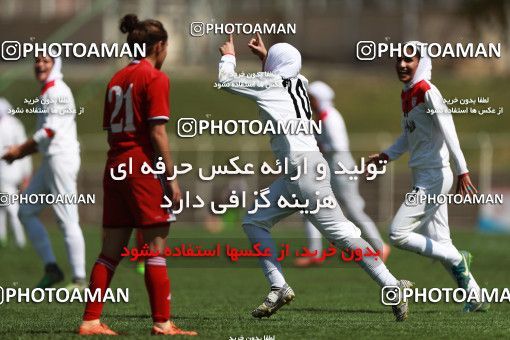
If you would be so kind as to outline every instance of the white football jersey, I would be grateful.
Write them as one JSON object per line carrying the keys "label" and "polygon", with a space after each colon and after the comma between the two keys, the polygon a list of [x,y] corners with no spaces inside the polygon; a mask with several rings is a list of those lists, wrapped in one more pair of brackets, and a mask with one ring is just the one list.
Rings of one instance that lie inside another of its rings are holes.
{"label": "white football jersey", "polygon": [[36,127],[37,131],[33,138],[38,144],[38,151],[47,156],[58,154],[75,155],[79,156],[79,143],[77,139],[76,116],[76,109],[74,99],[70,88],[61,79],[58,79],[46,84],[39,98],[39,107],[43,112],[37,114],[37,123]]}
{"label": "white football jersey", "polygon": [[437,88],[425,79],[402,91],[402,109],[403,113],[401,121],[402,134],[393,145],[383,152],[392,160],[397,158],[406,151],[410,152],[409,167],[418,169],[437,168],[449,166],[450,153],[455,162],[457,175],[467,173],[468,170],[464,156],[461,150],[452,115],[445,103],[441,94]]}
{"label": "white football jersey", "polygon": [[[255,101],[259,109],[260,117],[263,124],[271,119],[276,127],[278,122],[283,123],[292,121],[303,120],[309,121],[311,117],[311,108],[306,89],[308,81],[303,75],[284,80],[280,75],[262,72],[249,76],[235,73],[236,59],[233,55],[224,55],[221,59],[219,65],[219,81],[225,90],[233,93],[242,95]],[[320,152],[314,134],[300,133],[293,134],[277,133],[270,136],[271,148],[277,159],[283,160],[286,156],[294,166],[298,163],[302,156],[311,152]]]}

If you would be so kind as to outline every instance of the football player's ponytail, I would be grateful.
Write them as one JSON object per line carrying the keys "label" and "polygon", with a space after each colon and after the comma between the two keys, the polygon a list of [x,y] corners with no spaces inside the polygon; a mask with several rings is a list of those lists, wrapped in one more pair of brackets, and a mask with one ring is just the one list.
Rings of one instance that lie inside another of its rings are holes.
{"label": "football player's ponytail", "polygon": [[120,20],[120,32],[128,34],[127,38],[127,42],[133,52],[135,44],[146,45],[147,54],[150,54],[153,46],[160,41],[166,42],[168,38],[167,32],[160,21],[151,19],[140,21],[135,14],[127,14]]}

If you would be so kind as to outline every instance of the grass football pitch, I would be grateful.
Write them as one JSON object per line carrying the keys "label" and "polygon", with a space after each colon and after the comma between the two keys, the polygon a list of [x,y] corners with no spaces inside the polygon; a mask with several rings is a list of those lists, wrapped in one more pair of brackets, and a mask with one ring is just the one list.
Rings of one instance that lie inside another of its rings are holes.
{"label": "grass football pitch", "polygon": [[[411,303],[409,320],[402,323],[396,323],[390,309],[380,304],[380,291],[374,282],[360,269],[354,266],[346,268],[314,268],[302,269],[289,266],[285,269],[286,279],[296,292],[296,300],[268,319],[258,320],[250,317],[250,311],[260,303],[267,292],[268,287],[260,269],[254,267],[239,269],[231,267],[201,268],[173,268],[171,258],[168,262],[172,294],[172,314],[176,324],[186,329],[198,330],[200,338],[209,339],[252,338],[273,336],[277,339],[401,338],[478,338],[508,337],[510,327],[510,303],[493,304],[488,313],[461,314],[461,305],[453,303]],[[0,338],[19,339],[38,338],[65,339],[76,337],[74,331],[80,323],[83,305],[79,303],[49,303],[31,304],[11,302],[0,306]],[[128,303],[106,304],[103,321],[126,337],[139,339],[150,336],[151,317],[143,277],[135,271],[131,262],[123,260],[117,270],[111,287],[130,288]],[[473,272],[481,286],[503,288],[509,286],[510,255],[507,250],[510,236],[490,235],[463,231],[454,233],[453,239],[459,249],[469,249],[474,255]],[[440,264],[414,254],[394,249],[387,265],[397,277],[414,281],[418,287],[454,287],[454,283]],[[0,287],[30,287],[41,277],[42,265],[31,246],[24,250],[17,250],[11,241],[6,248],[0,248],[1,268]],[[87,249],[87,270],[88,274],[98,253],[100,241],[100,229],[96,226],[84,226]],[[207,237],[200,229],[176,223],[170,236],[183,242],[190,238]],[[69,271],[61,234],[56,227],[50,227],[50,234],[59,261],[67,274]],[[274,234],[279,237],[304,237],[303,231],[275,229]],[[243,237],[241,232],[217,237]]]}

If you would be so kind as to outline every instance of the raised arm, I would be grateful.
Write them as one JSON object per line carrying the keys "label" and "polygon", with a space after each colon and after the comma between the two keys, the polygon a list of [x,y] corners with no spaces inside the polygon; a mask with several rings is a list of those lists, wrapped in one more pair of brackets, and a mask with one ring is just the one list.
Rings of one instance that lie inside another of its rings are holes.
{"label": "raised arm", "polygon": [[266,74],[261,72],[251,75],[238,74],[235,70],[236,64],[235,50],[232,35],[229,35],[228,39],[219,49],[222,56],[219,65],[219,73],[218,77],[219,87],[229,92],[242,95],[254,100],[258,99],[262,92],[270,87],[274,87],[281,86],[281,77],[276,75]]}
{"label": "raised arm", "polygon": [[253,53],[257,56],[258,56],[262,63],[262,71],[264,68],[264,63],[267,56],[267,50],[261,37],[259,33],[257,32],[254,38],[253,38],[249,41],[248,46],[252,52]]}

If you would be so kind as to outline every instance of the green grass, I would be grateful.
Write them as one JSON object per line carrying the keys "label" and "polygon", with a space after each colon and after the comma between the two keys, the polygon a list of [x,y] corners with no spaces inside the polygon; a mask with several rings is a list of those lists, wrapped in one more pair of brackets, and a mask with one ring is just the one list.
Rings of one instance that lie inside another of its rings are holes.
{"label": "green grass", "polygon": [[[376,74],[358,73],[355,78],[351,74],[335,76],[328,80],[336,92],[335,104],[344,117],[347,128],[352,137],[357,133],[368,134],[374,138],[351,139],[351,147],[356,158],[379,151],[378,134],[385,133],[395,136],[400,133],[400,97],[401,85],[390,69],[386,73]],[[213,88],[214,74],[205,74],[202,79],[176,78],[170,72],[171,82],[171,119],[167,129],[172,134],[171,143],[182,149],[193,150],[212,141],[201,137],[183,139],[176,136],[177,122],[180,118],[213,119],[259,119],[255,104],[244,98]],[[98,75],[92,75],[89,80],[82,80],[73,79],[71,70],[66,76],[66,81],[72,90],[78,107],[84,107],[86,112],[77,118],[78,133],[82,143],[82,157],[97,163],[102,163],[106,148],[106,137],[102,129],[102,115],[105,87],[114,70]],[[454,119],[463,150],[471,170],[477,169],[479,162],[479,149],[477,140],[472,137],[479,132],[488,133],[495,142],[494,151],[498,156],[493,159],[495,168],[506,169],[510,163],[510,152],[502,138],[508,131],[510,116],[507,112],[499,116],[493,115],[484,116],[456,115]],[[446,73],[438,73],[442,76],[435,77],[434,81],[445,98],[476,98],[480,96],[490,98],[489,106],[498,108],[502,106],[508,110],[510,103],[507,93],[510,89],[508,78],[500,77],[465,79],[450,76]],[[17,80],[2,93],[14,106],[27,107],[23,102],[24,98],[35,98],[40,88],[34,80]],[[252,137],[239,135],[222,137],[213,136],[216,150],[231,150],[232,146],[246,144],[249,139],[264,148],[268,148],[268,136],[256,136]],[[27,129],[28,136],[34,132],[35,120],[29,113],[20,116]],[[82,162],[83,166],[87,166],[89,162]],[[391,139],[384,143],[390,144]],[[401,162],[403,167],[407,162]]]}
{"label": "green grass", "polygon": [[[335,104],[345,119],[349,132],[376,133],[383,131],[395,134],[400,133],[400,121],[401,109],[400,98],[401,84],[391,71],[380,74],[370,74],[360,73],[355,77],[348,75],[327,80],[336,91]],[[184,117],[194,117],[204,119],[254,119],[258,118],[256,105],[244,98],[221,91],[213,87],[215,76],[208,73],[203,79],[187,79],[170,76],[171,82],[171,92],[170,99],[173,124],[169,124],[171,132],[175,132],[177,119]],[[445,98],[466,98],[489,97],[489,106],[498,108],[502,105],[507,112],[510,102],[507,94],[510,89],[508,78],[500,77],[464,79],[445,74],[434,78],[434,84],[438,87]],[[66,81],[72,90],[77,106],[85,107],[85,113],[77,119],[79,133],[87,133],[102,132],[102,114],[106,85],[115,70],[110,73],[94,77],[89,80],[75,80],[66,76]],[[495,115],[482,116],[464,115],[455,116],[456,125],[460,134],[481,132],[496,133],[506,133],[510,115],[506,112],[499,116]],[[36,97],[40,89],[38,84],[31,80],[17,80],[2,93],[14,106],[26,107],[22,100]],[[30,115],[20,115],[29,130],[33,128],[35,121]],[[315,80],[311,76],[310,81]],[[480,108],[486,108],[481,104]]]}
{"label": "green grass", "polygon": [[[227,339],[240,336],[249,337],[275,335],[277,339],[402,338],[438,338],[453,339],[508,337],[510,304],[493,305],[488,313],[462,314],[458,304],[412,304],[410,317],[405,323],[395,323],[390,309],[379,304],[379,288],[358,268],[327,268],[309,269],[285,268],[286,278],[296,292],[296,301],[268,319],[255,320],[248,313],[260,303],[267,291],[266,281],[259,268],[172,268],[172,261],[168,260],[172,291],[172,312],[176,323],[184,328],[197,330],[203,339]],[[66,339],[73,337],[73,331],[79,324],[83,308],[82,304],[23,304],[9,303],[0,306],[0,338],[19,339],[37,338]],[[134,339],[148,337],[151,323],[149,307],[142,277],[134,271],[132,264],[125,260],[118,268],[113,281],[113,287],[130,287],[130,302],[125,304],[106,304],[103,320],[114,329]],[[481,285],[488,287],[509,287],[510,256],[507,252],[510,236],[480,234],[472,232],[456,232],[453,238],[458,249],[469,249],[475,256],[473,271]],[[407,252],[394,250],[387,265],[397,277],[414,280],[418,287],[453,287],[453,282],[440,264]],[[21,251],[9,244],[7,248],[0,249],[1,266],[0,285],[4,287],[16,285],[26,287],[33,285],[41,276],[42,266],[32,248]],[[91,267],[99,249],[100,231],[98,227],[86,227],[85,232],[87,247],[87,271]],[[192,237],[207,237],[201,230],[176,224],[172,231],[172,237],[184,243]],[[58,259],[68,274],[69,268],[66,261],[62,237],[57,228],[49,228]],[[277,236],[304,237],[303,232],[280,228],[274,231]],[[243,236],[234,232],[217,237]]]}

